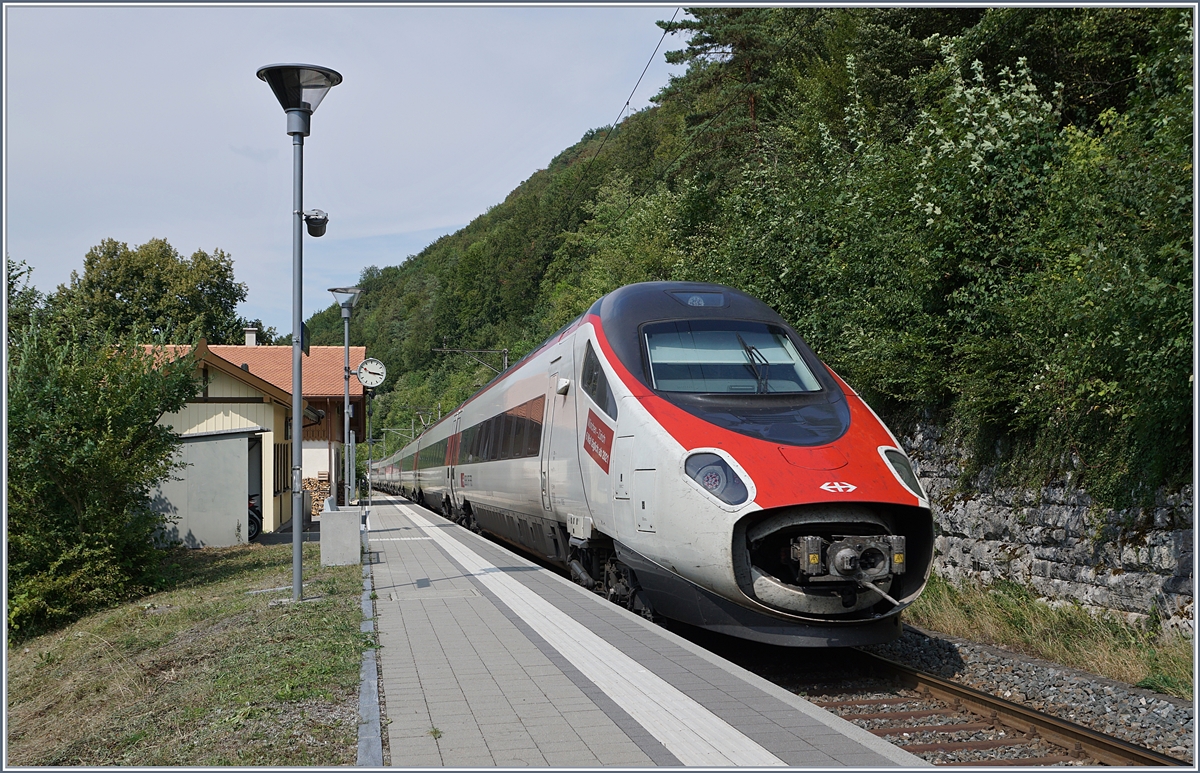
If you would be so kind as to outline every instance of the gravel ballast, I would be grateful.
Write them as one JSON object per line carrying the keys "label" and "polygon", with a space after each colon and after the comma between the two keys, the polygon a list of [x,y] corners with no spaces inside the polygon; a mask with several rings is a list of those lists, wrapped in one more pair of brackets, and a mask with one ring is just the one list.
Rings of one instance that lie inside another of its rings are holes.
{"label": "gravel ballast", "polygon": [[1016,653],[924,631],[907,626],[902,637],[890,643],[862,648],[867,651],[903,664],[1030,707],[1188,762],[1194,762],[1195,732],[1194,705],[1190,702]]}

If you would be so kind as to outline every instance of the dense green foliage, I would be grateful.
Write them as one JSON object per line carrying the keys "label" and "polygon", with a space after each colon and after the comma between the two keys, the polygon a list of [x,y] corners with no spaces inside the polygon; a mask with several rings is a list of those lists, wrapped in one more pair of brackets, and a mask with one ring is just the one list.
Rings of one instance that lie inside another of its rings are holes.
{"label": "dense green foliage", "polygon": [[155,425],[164,414],[179,409],[197,390],[189,357],[169,362],[138,344],[132,333],[120,336],[78,320],[77,316],[50,304],[27,283],[28,268],[8,262],[8,299],[9,303],[7,497],[8,628],[10,637],[24,638],[141,592],[156,583],[160,553],[153,537],[165,519],[151,509],[150,490],[175,470],[174,453],[179,441],[168,428]]}
{"label": "dense green foliage", "polygon": [[70,284],[60,286],[52,302],[61,309],[120,337],[139,328],[166,335],[176,340],[194,340],[203,336],[212,344],[240,344],[244,339],[243,328],[252,325],[260,328],[260,341],[272,343],[275,329],[265,329],[259,320],[247,321],[236,314],[236,305],[246,299],[246,285],[235,281],[232,259],[219,248],[211,254],[199,250],[186,259],[164,239],[154,239],[133,248],[113,239],[105,239],[85,255],[83,277],[72,271]]}
{"label": "dense green foliage", "polygon": [[[781,311],[823,358],[898,427],[923,416],[945,423],[974,451],[973,471],[996,462],[1007,479],[1032,484],[1067,472],[1108,505],[1146,503],[1160,487],[1186,483],[1191,471],[1192,218],[1192,34],[1189,11],[1169,8],[849,9],[779,8],[698,10],[663,29],[692,36],[669,60],[687,66],[643,111],[614,126],[591,131],[483,216],[398,266],[366,270],[350,336],[387,364],[391,375],[377,404],[376,426],[409,427],[415,408],[450,409],[493,376],[465,356],[432,353],[432,348],[510,349],[516,359],[602,294],[628,282],[671,278],[715,281],[745,289]],[[340,317],[334,306],[309,320],[313,343],[341,344]]]}

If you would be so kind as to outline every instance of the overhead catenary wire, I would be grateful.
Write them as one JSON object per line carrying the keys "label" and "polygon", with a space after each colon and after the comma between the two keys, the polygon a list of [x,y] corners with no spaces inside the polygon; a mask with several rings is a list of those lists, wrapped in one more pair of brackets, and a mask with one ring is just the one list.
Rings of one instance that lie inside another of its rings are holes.
{"label": "overhead catenary wire", "polygon": [[[618,124],[630,105],[636,91],[657,54],[670,29],[665,27],[662,35],[631,92],[621,109],[611,128],[605,135],[599,147],[589,160],[583,172],[572,191],[565,209],[569,216],[571,206],[580,187],[588,177],[593,164],[607,142],[615,131]],[[668,24],[672,24],[682,7],[677,7]]]}
{"label": "overhead catenary wire", "polygon": [[[663,179],[668,171],[688,152],[699,137],[703,135],[708,126],[734,104],[738,102],[748,87],[752,85],[752,81],[747,81],[719,110],[702,124],[696,131],[685,147],[645,186],[639,191],[631,196],[629,203],[614,222],[618,224],[622,222],[636,200],[646,193],[651,187]],[[800,29],[798,24],[780,48],[786,50]]]}

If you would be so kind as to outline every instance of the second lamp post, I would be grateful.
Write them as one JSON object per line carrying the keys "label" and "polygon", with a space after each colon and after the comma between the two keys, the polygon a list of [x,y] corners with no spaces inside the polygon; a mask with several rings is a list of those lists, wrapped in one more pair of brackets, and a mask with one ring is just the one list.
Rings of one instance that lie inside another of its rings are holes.
{"label": "second lamp post", "polygon": [[261,67],[256,75],[269,85],[287,115],[287,134],[293,137],[293,253],[292,414],[291,418],[292,460],[293,601],[300,601],[302,596],[303,483],[302,476],[302,371],[301,358],[303,342],[302,295],[302,227],[307,223],[310,236],[324,235],[327,219],[325,213],[317,209],[305,214],[303,209],[303,138],[309,135],[311,116],[328,91],[342,81],[342,75],[328,68],[303,64],[275,64]]}
{"label": "second lamp post", "polygon": [[350,363],[349,334],[351,310],[355,305],[361,293],[360,287],[350,287],[346,288],[329,288],[341,308],[341,314],[344,324],[344,347],[345,351],[344,374],[345,390],[344,401],[343,472],[342,489],[344,493],[342,505],[349,508],[352,474],[349,449],[350,427],[350,380],[351,372]]}

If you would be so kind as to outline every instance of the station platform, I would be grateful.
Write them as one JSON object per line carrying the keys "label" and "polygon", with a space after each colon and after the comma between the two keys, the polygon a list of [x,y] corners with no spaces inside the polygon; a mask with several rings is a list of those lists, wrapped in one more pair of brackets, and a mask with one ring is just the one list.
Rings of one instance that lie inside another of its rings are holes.
{"label": "station platform", "polygon": [[767,766],[880,768],[928,766],[926,762],[517,555],[401,498],[380,497],[373,505],[367,523],[383,696],[382,721],[394,767],[515,767]]}

